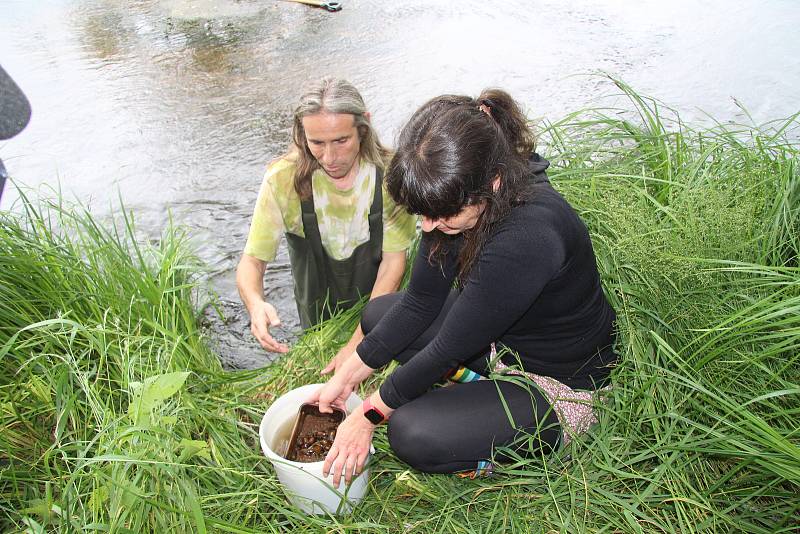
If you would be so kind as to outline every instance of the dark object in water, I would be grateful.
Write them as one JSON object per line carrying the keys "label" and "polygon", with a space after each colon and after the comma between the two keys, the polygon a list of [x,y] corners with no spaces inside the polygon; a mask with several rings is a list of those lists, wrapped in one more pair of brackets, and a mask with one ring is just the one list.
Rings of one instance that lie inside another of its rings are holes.
{"label": "dark object in water", "polygon": [[[22,131],[29,122],[31,114],[30,103],[24,94],[2,67],[0,65],[0,141],[10,139]],[[0,199],[2,194],[7,176],[7,171],[0,159]]]}
{"label": "dark object in water", "polygon": [[337,408],[333,408],[334,413],[321,413],[317,405],[307,403],[301,405],[296,422],[289,441],[287,452],[285,456],[288,460],[306,463],[320,461],[325,458],[333,443],[338,425],[346,418],[345,412]]}
{"label": "dark object in water", "polygon": [[322,8],[330,12],[334,12],[342,10],[342,3],[338,1],[318,0],[284,0],[287,1],[294,2]]}

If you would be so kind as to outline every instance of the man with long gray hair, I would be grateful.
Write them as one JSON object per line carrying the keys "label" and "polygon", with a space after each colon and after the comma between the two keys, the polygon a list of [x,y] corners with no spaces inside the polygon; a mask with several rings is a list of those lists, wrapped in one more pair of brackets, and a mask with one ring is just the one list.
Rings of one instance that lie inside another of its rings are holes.
{"label": "man with long gray hair", "polygon": [[[269,330],[281,323],[277,311],[264,297],[263,278],[267,264],[275,259],[281,233],[285,234],[288,244],[297,304],[302,326],[307,328],[329,317],[334,310],[351,307],[367,293],[372,298],[397,290],[405,268],[406,252],[415,234],[415,218],[396,205],[383,186],[383,174],[391,154],[380,143],[360,94],[348,81],[325,77],[307,88],[295,110],[291,145],[288,153],[268,166],[258,197],[247,242],[237,269],[237,287],[250,316],[252,333],[267,351],[286,352],[288,347],[274,339]],[[322,372],[334,371],[364,337],[359,326],[349,341]]]}

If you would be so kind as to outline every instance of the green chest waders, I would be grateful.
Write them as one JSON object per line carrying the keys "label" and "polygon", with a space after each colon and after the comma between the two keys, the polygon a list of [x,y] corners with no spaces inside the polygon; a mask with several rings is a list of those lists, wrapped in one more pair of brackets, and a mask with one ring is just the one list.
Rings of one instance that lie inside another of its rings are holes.
{"label": "green chest waders", "polygon": [[301,201],[302,220],[305,238],[290,233],[286,234],[294,285],[294,292],[301,324],[304,329],[317,324],[330,317],[334,310],[351,308],[361,297],[371,293],[382,257],[383,226],[382,221],[382,171],[376,168],[374,195],[368,218],[369,224],[369,240],[356,247],[350,257],[340,260],[330,257],[323,247],[312,194],[308,200]]}

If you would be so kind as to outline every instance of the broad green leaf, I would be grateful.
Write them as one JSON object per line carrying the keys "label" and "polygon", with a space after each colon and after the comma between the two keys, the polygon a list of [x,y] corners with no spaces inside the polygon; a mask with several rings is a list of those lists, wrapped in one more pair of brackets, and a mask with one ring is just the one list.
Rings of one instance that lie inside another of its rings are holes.
{"label": "broad green leaf", "polygon": [[182,450],[178,461],[183,462],[196,455],[211,461],[208,442],[201,440],[182,439],[178,446],[178,450]]}
{"label": "broad green leaf", "polygon": [[180,390],[190,372],[174,372],[146,378],[143,383],[134,385],[133,399],[129,406],[128,413],[135,425],[140,426],[148,426],[153,410],[164,401]]}

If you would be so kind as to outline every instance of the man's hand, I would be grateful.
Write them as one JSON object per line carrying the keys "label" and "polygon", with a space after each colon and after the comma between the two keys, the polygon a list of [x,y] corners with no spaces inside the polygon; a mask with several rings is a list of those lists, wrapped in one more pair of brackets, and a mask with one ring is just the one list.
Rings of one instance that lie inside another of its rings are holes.
{"label": "man's hand", "polygon": [[264,349],[273,352],[284,353],[289,350],[286,345],[275,340],[270,331],[270,327],[277,327],[281,324],[276,309],[264,299],[263,277],[266,267],[265,262],[247,254],[243,254],[237,267],[237,287],[243,302],[248,311],[251,321],[251,331]]}
{"label": "man's hand", "polygon": [[254,336],[265,350],[272,352],[284,353],[288,351],[288,346],[275,340],[270,331],[270,327],[276,327],[280,326],[280,320],[276,310],[272,305],[264,301],[253,305],[250,312],[251,318],[251,330]]}
{"label": "man's hand", "polygon": [[344,362],[352,351],[350,350],[349,343],[339,351],[337,353],[320,373],[322,375],[328,374],[332,372],[336,372],[342,366]]}
{"label": "man's hand", "polygon": [[350,339],[337,353],[334,357],[320,373],[322,375],[337,371],[344,363],[355,351],[359,344],[364,339],[360,324],[359,324]]}

